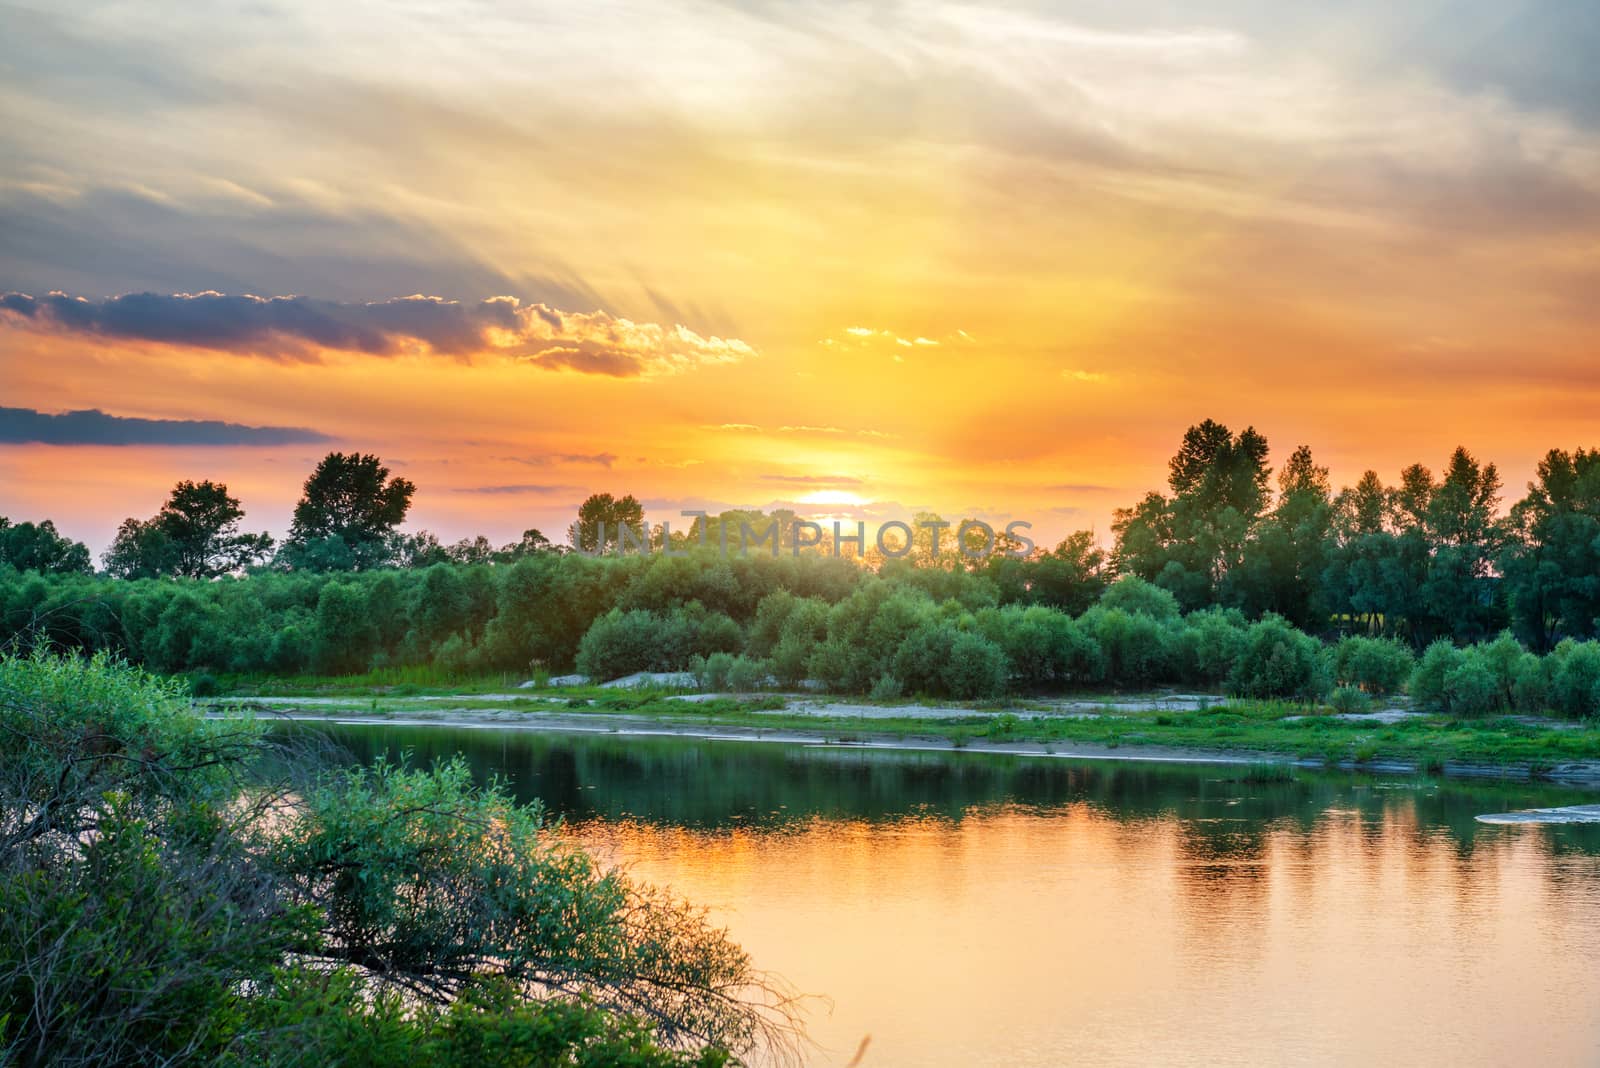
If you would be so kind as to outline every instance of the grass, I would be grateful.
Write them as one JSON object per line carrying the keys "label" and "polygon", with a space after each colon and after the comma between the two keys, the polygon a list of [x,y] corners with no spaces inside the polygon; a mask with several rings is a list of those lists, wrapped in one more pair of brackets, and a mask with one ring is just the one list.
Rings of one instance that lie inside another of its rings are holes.
{"label": "grass", "polygon": [[701,702],[670,700],[676,691],[655,688],[624,690],[587,686],[517,691],[504,675],[450,681],[425,668],[384,670],[361,676],[222,680],[224,690],[236,696],[339,698],[332,711],[426,716],[445,721],[458,710],[643,717],[687,726],[782,730],[828,737],[941,739],[959,748],[981,743],[1028,744],[1049,748],[1078,746],[1111,749],[1151,747],[1238,753],[1339,764],[1407,763],[1434,774],[1453,763],[1543,770],[1567,762],[1600,761],[1600,723],[1560,728],[1510,717],[1467,720],[1427,714],[1384,725],[1309,713],[1303,705],[1283,701],[1226,700],[1191,711],[1134,711],[1102,704],[1099,714],[1090,717],[1037,714],[1051,707],[1036,700],[962,705],[939,702],[951,714],[929,717],[914,703],[841,699],[889,711],[883,718],[786,712],[788,698],[772,694],[717,698]]}

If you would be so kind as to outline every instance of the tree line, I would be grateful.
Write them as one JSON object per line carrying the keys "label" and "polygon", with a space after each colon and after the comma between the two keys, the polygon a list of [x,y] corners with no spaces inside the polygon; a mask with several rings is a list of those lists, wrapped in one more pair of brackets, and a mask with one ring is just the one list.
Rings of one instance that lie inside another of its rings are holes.
{"label": "tree line", "polygon": [[[1168,487],[1117,513],[1109,553],[1084,531],[1020,560],[997,553],[979,560],[923,541],[903,560],[876,559],[872,548],[842,560],[827,544],[800,554],[723,558],[714,548],[730,528],[764,523],[793,526],[790,513],[727,512],[670,535],[687,556],[586,556],[552,544],[537,531],[498,549],[483,537],[445,546],[429,534],[400,533],[415,488],[371,455],[330,453],[312,472],[284,543],[241,530],[243,511],[223,485],[181,482],[156,517],[128,521],[94,576],[86,549],[44,524],[0,522],[0,638],[41,633],[70,646],[117,651],[167,671],[355,673],[395,664],[438,663],[450,671],[562,669],[585,662],[597,675],[624,665],[682,667],[720,654],[765,662],[780,651],[768,636],[783,596],[803,603],[782,657],[832,686],[865,691],[887,675],[884,691],[964,692],[974,686],[926,677],[908,650],[898,671],[877,662],[867,678],[841,650],[855,598],[882,598],[900,621],[872,625],[907,641],[932,612],[938,633],[922,634],[928,662],[986,661],[978,674],[1005,672],[1002,688],[1038,683],[985,614],[1048,610],[1081,624],[1119,578],[1170,599],[1182,626],[1215,616],[1246,626],[1272,619],[1329,642],[1352,636],[1390,640],[1418,655],[1440,641],[1463,647],[1491,646],[1504,630],[1534,654],[1593,639],[1600,624],[1600,450],[1549,451],[1524,496],[1503,513],[1497,469],[1457,448],[1439,475],[1413,464],[1390,486],[1372,471],[1337,492],[1307,447],[1296,448],[1274,480],[1263,436],[1208,421],[1188,429],[1169,465]],[[1098,667],[1049,670],[1055,681],[1112,684],[1182,681],[1193,676],[1169,651],[1188,639],[1151,642],[1140,658],[1168,666],[1135,668],[1093,615]],[[596,548],[599,523],[636,526],[642,538],[663,538],[665,530],[647,530],[638,500],[598,493],[585,501],[568,535],[574,546]],[[915,608],[881,591],[916,594]]]}

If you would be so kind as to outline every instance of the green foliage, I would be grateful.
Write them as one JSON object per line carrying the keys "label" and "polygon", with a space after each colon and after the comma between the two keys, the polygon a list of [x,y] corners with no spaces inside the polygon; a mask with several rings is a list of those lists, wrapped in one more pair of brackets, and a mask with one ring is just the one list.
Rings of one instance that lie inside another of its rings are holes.
{"label": "green foliage", "polygon": [[1550,701],[1557,710],[1572,718],[1592,718],[1600,715],[1600,641],[1577,642],[1567,638],[1558,645],[1551,658],[1555,663],[1549,687]]}
{"label": "green foliage", "polygon": [[1309,701],[1319,698],[1328,691],[1329,681],[1322,660],[1320,642],[1292,628],[1280,617],[1269,615],[1248,629],[1244,648],[1228,681],[1229,692],[1250,697],[1286,697]]}
{"label": "green foliage", "polygon": [[1230,676],[1245,646],[1245,621],[1243,615],[1236,610],[1214,608],[1190,613],[1176,632],[1174,653],[1179,665],[1179,671],[1185,680],[1207,685],[1220,685]]}
{"label": "green foliage", "polygon": [[1355,687],[1346,685],[1335,688],[1329,696],[1328,705],[1334,712],[1342,714],[1354,714],[1369,711],[1371,704],[1371,699],[1367,693]]}
{"label": "green foliage", "polygon": [[1415,660],[1409,648],[1394,639],[1351,636],[1340,639],[1332,649],[1331,662],[1334,680],[1339,684],[1356,687],[1368,693],[1380,695],[1398,693],[1411,676],[1415,666]]}
{"label": "green foliage", "polygon": [[353,570],[383,565],[392,554],[391,538],[409,510],[415,486],[405,478],[392,477],[376,455],[333,452],[324,457],[304,484],[303,494],[294,511],[290,532],[280,555],[287,566],[317,570],[336,561]]}
{"label": "green foliage", "polygon": [[898,678],[887,672],[878,677],[874,682],[868,695],[874,700],[881,701],[891,701],[900,698],[904,692],[904,687]]}
{"label": "green foliage", "polygon": [[49,519],[36,524],[29,522],[14,523],[9,519],[0,515],[0,566],[9,566],[20,572],[30,571],[63,574],[86,573],[91,570],[90,553],[85,545],[60,535]]}
{"label": "green foliage", "polygon": [[1475,649],[1466,652],[1457,664],[1445,672],[1443,686],[1447,706],[1453,714],[1468,717],[1485,716],[1501,708],[1504,700],[1504,690],[1483,656]]}
{"label": "green foliage", "polygon": [[962,699],[969,699],[996,696],[1004,690],[1007,684],[1008,666],[1004,652],[999,646],[978,634],[970,632],[961,632],[956,635],[949,648],[949,657],[941,673],[941,680],[949,695]]}
{"label": "green foliage", "polygon": [[1463,653],[1448,640],[1441,639],[1430,644],[1419,661],[1408,682],[1407,691],[1417,705],[1424,708],[1448,711],[1449,706],[1446,676],[1461,665],[1465,658]]}
{"label": "green foliage", "polygon": [[1119,578],[1108,587],[1099,599],[1099,605],[1109,610],[1118,610],[1131,614],[1141,614],[1160,621],[1169,621],[1177,618],[1180,613],[1178,601],[1169,591],[1131,574]]}
{"label": "green foliage", "polygon": [[460,758],[424,772],[396,764],[333,772],[288,762],[293,780],[267,780],[260,734],[249,721],[211,721],[193,714],[178,687],[103,655],[87,660],[40,653],[0,658],[0,837],[0,1064],[392,1064],[404,1059],[443,1064],[711,1066],[788,1033],[790,996],[755,975],[745,954],[696,910],[601,866],[543,821],[539,807],[514,803],[495,785],[477,786]]}

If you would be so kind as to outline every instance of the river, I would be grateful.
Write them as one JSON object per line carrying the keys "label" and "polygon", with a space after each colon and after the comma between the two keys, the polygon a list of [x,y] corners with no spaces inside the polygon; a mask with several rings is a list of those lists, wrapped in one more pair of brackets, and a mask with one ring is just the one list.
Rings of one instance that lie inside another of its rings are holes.
{"label": "river", "polygon": [[1304,771],[1284,782],[1240,768],[692,740],[366,725],[324,728],[358,760],[408,747],[418,763],[462,751],[481,775],[503,774],[520,797],[540,797],[588,847],[710,909],[761,966],[830,1001],[810,1013],[811,1064],[844,1065],[870,1035],[862,1065],[1271,1064],[1600,1064],[1600,826],[1489,826],[1476,814],[1596,801],[1595,793],[1546,786],[1397,779]]}

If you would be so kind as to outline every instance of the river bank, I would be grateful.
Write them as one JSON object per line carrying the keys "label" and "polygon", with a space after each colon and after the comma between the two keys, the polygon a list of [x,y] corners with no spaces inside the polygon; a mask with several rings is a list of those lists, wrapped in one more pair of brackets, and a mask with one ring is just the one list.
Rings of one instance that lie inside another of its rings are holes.
{"label": "river bank", "polygon": [[922,750],[959,750],[1061,758],[1337,768],[1382,773],[1526,779],[1600,786],[1600,731],[1591,726],[1522,718],[1464,721],[1394,709],[1362,715],[1306,714],[1304,710],[1272,703],[1207,703],[1203,697],[1099,703],[1070,699],[1003,709],[942,705],[844,703],[816,698],[630,693],[594,698],[559,695],[434,695],[410,697],[286,696],[218,699],[199,702],[212,715],[243,708],[274,718],[328,722],[448,725],[477,729],[655,736]]}

